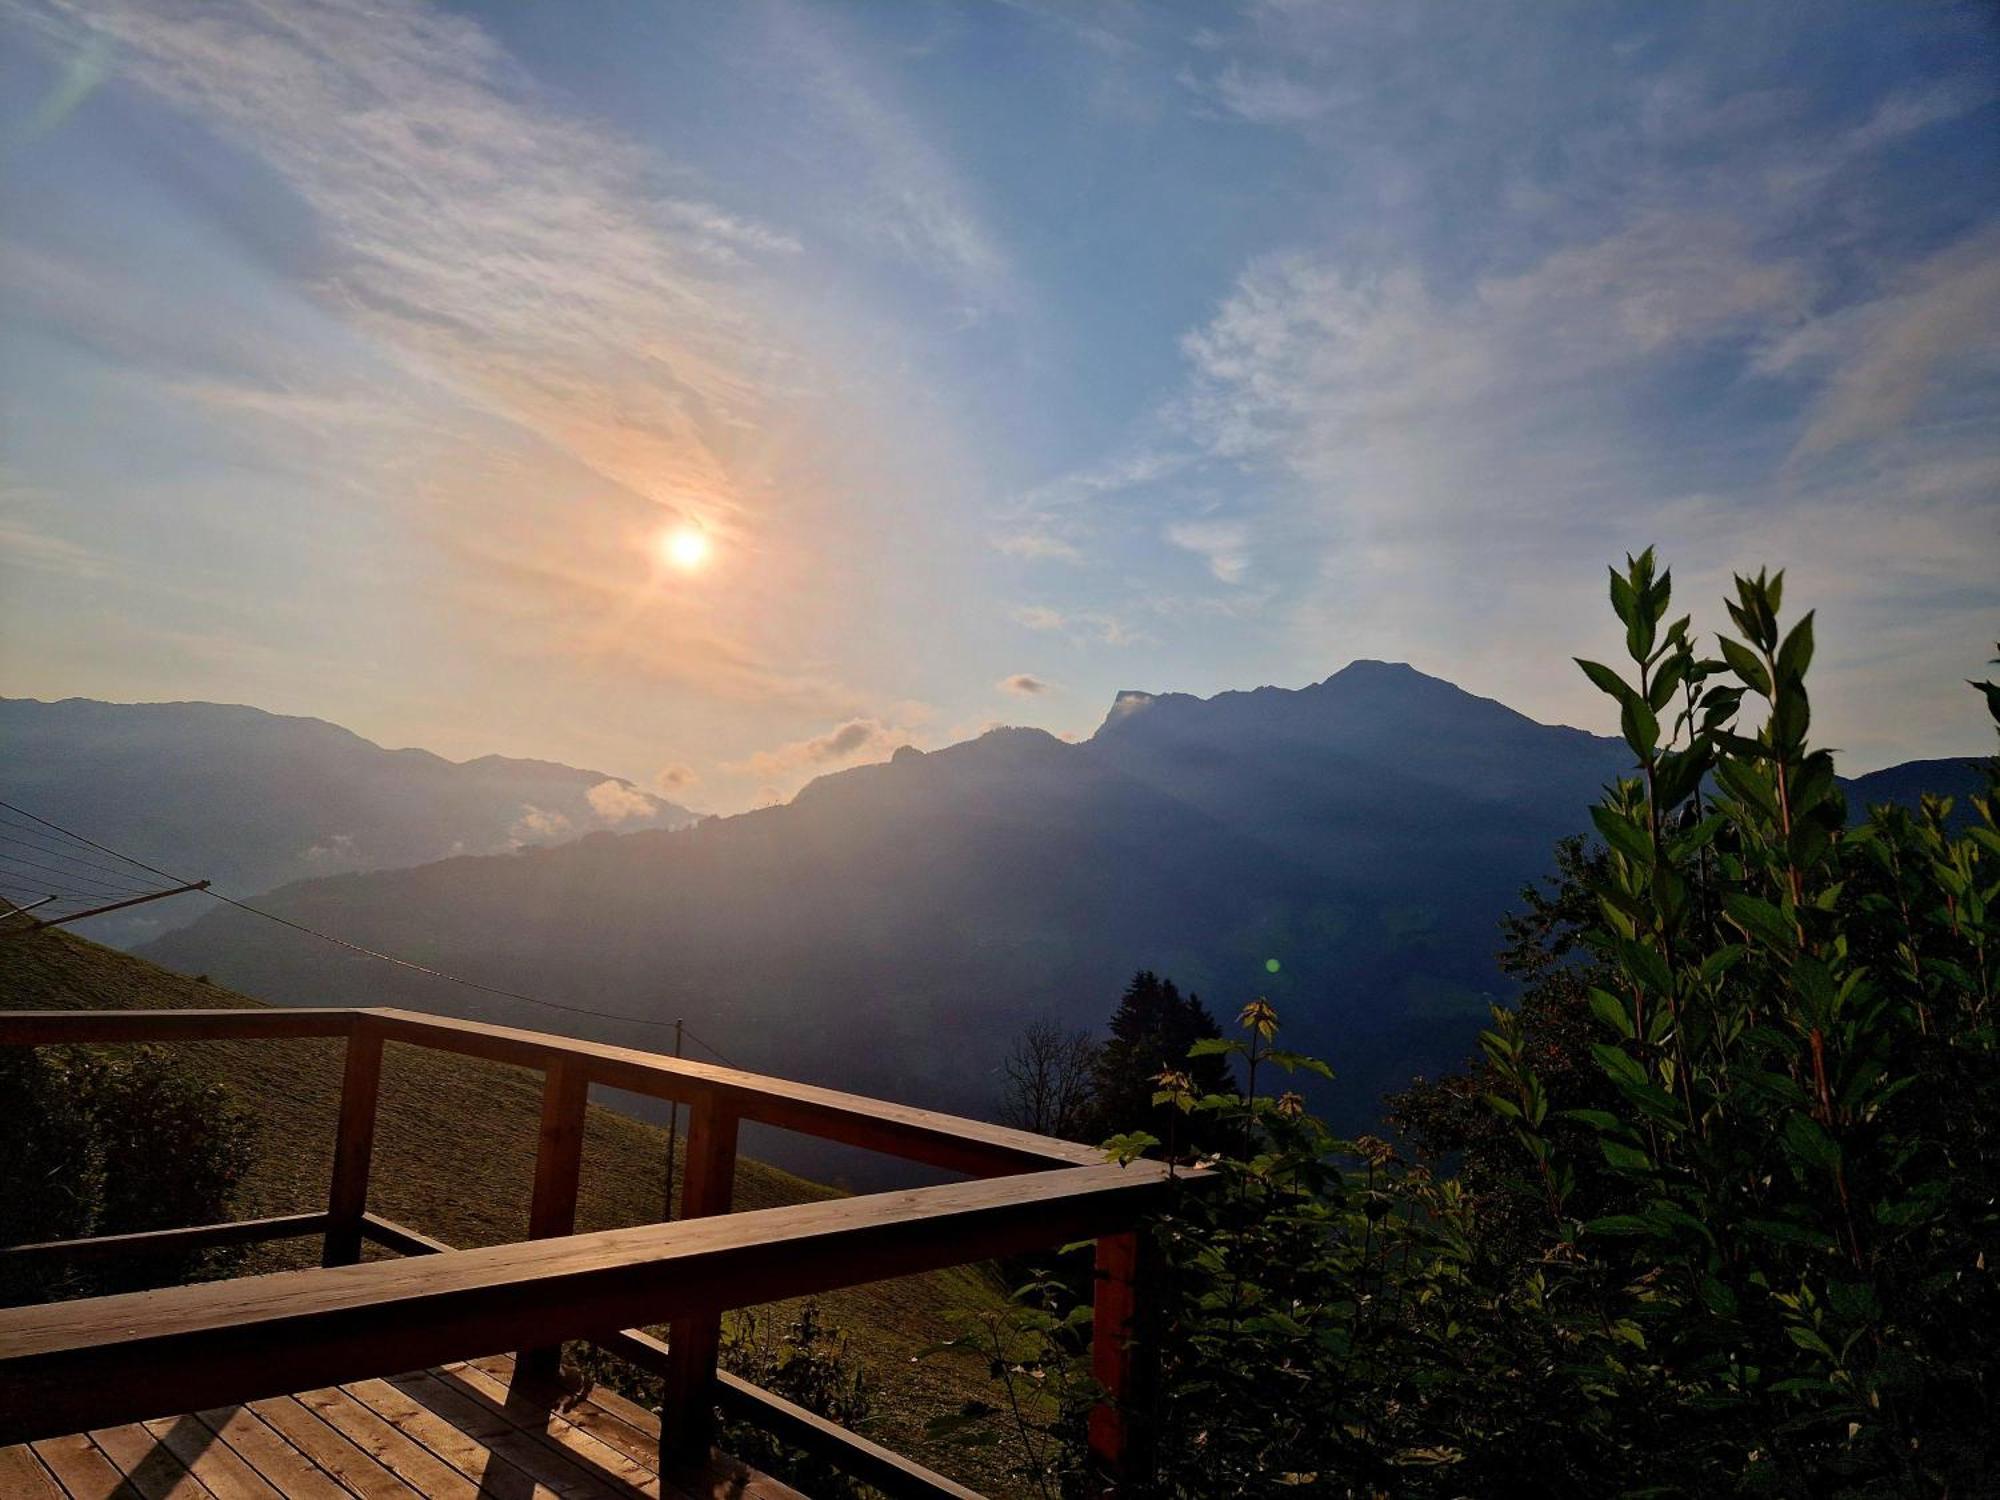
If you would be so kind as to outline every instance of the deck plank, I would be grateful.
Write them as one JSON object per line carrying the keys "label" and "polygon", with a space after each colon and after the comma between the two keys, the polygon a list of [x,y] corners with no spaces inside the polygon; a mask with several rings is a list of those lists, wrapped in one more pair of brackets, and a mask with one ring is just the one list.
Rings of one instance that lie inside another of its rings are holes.
{"label": "deck plank", "polygon": [[155,1440],[170,1451],[220,1500],[288,1500],[210,1428],[193,1416],[148,1422],[142,1425]]}
{"label": "deck plank", "polygon": [[168,1448],[156,1440],[142,1425],[134,1424],[91,1431],[90,1438],[123,1475],[132,1489],[147,1500],[215,1500],[210,1490],[190,1474],[185,1464]]}
{"label": "deck plank", "polygon": [[136,1500],[137,1494],[105,1455],[82,1433],[35,1442],[32,1446],[34,1452],[61,1484],[72,1500]]}
{"label": "deck plank", "polygon": [[198,1412],[196,1417],[226,1447],[288,1500],[353,1500],[353,1494],[254,1413],[242,1407],[225,1407]]}
{"label": "deck plank", "polygon": [[419,1494],[291,1396],[251,1403],[251,1409],[296,1448],[362,1500],[409,1500]]}
{"label": "deck plank", "polygon": [[803,1500],[798,1492],[723,1455],[659,1474],[658,1417],[608,1390],[575,1390],[521,1379],[513,1356],[500,1355],[369,1381],[0,1448],[0,1500],[460,1500]]}
{"label": "deck plank", "polygon": [[299,1394],[298,1401],[428,1500],[478,1500],[482,1484],[432,1452],[418,1440],[343,1389],[333,1388]]}
{"label": "deck plank", "polygon": [[393,1378],[390,1383],[501,1456],[505,1457],[562,1496],[593,1500],[637,1500],[643,1491],[574,1459],[558,1448],[520,1430],[495,1407],[477,1400],[436,1372]]}
{"label": "deck plank", "polygon": [[[656,1475],[660,1471],[659,1418],[603,1387],[592,1385],[581,1393],[565,1395],[560,1410],[562,1417],[574,1426],[602,1440]],[[515,1378],[515,1364],[511,1355],[497,1355],[465,1362],[502,1387],[511,1387]]]}
{"label": "deck plank", "polygon": [[531,1475],[384,1380],[370,1380],[346,1386],[350,1394],[463,1474],[481,1483],[486,1494],[506,1500],[562,1500],[557,1491],[536,1481]]}
{"label": "deck plank", "polygon": [[[458,1383],[463,1392],[497,1407],[520,1431],[561,1448],[574,1459],[621,1481],[650,1500],[661,1500],[661,1487],[656,1463],[643,1462],[575,1423],[569,1412],[554,1410],[549,1399],[540,1400],[470,1364],[447,1368],[441,1375]],[[679,1500],[670,1494],[666,1500]]]}
{"label": "deck plank", "polygon": [[65,1491],[27,1445],[17,1445],[0,1449],[0,1494],[25,1500],[66,1500]]}

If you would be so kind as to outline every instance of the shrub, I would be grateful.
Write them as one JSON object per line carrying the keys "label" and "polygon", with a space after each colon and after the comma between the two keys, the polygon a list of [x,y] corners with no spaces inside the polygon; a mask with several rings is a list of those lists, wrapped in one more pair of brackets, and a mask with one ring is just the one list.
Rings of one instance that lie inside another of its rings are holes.
{"label": "shrub", "polygon": [[[223,1220],[253,1157],[254,1124],[220,1086],[197,1082],[158,1048],[145,1047],[120,1057],[84,1048],[0,1048],[0,1100],[5,1100],[7,1152],[0,1153],[0,1244],[142,1232]],[[17,1302],[96,1294],[173,1284],[226,1270],[240,1251],[214,1250],[142,1255],[122,1254],[64,1264],[49,1262],[6,1271],[0,1297]]]}
{"label": "shrub", "polygon": [[[2000,901],[2000,761],[1967,820],[1941,798],[1851,821],[1827,751],[1810,743],[1813,616],[1783,621],[1783,575],[1738,579],[1715,658],[1697,651],[1691,619],[1668,620],[1672,581],[1646,552],[1611,574],[1628,663],[1580,666],[1616,703],[1633,767],[1590,813],[1601,843],[1558,851],[1559,882],[1509,924],[1509,966],[1528,983],[1520,1009],[1496,1009],[1477,1064],[1394,1102],[1418,1160],[1379,1140],[1335,1141],[1271,1073],[1319,1066],[1277,1048],[1277,1017],[1260,1001],[1243,1010],[1240,1039],[1197,1043],[1195,1057],[1232,1056],[1243,1092],[1198,1092],[1179,1068],[1155,1080],[1156,1103],[1219,1126],[1207,1182],[1149,1228],[1160,1267],[1146,1346],[1153,1396],[1129,1415],[1152,1435],[1152,1493],[1179,1496],[1268,1493],[1875,1496],[1985,1494],[2000,1462],[2000,1296],[1991,1262],[2000,1241],[2000,1067],[1996,1067],[1996,901]],[[1058,1278],[1031,1282],[1005,1325],[973,1331],[958,1345],[1057,1394],[1014,1425],[1042,1446],[1029,1471],[1046,1493],[1091,1489],[1078,1414],[1098,1393],[1083,1374],[1085,1311]],[[1151,1133],[1109,1143],[1124,1158],[1159,1146]],[[1975,683],[2000,726],[2000,687]]]}

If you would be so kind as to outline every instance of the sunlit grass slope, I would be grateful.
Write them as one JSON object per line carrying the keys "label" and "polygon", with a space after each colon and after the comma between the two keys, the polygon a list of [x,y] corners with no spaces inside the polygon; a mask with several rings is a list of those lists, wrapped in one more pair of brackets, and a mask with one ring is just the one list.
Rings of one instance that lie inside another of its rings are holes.
{"label": "sunlit grass slope", "polygon": [[[525,1234],[541,1093],[540,1076],[524,1070],[393,1044],[387,1049],[370,1194],[371,1210],[465,1248],[517,1239]],[[329,1176],[339,1087],[341,1043],[330,1040],[174,1043],[193,1071],[223,1083],[258,1122],[256,1163],[232,1213],[243,1218],[323,1209]],[[960,1368],[911,1356],[954,1331],[953,1315],[998,1299],[982,1270],[966,1268],[854,1288],[820,1299],[829,1321],[847,1332],[854,1355],[879,1390],[871,1437],[949,1470],[965,1461],[925,1450],[923,1423],[979,1393]],[[0,935],[0,1009],[253,1008],[263,1003],[62,932]],[[587,1230],[653,1221],[661,1217],[668,1136],[664,1130],[593,1104],[587,1126],[578,1227]],[[735,1192],[740,1208],[767,1207],[835,1196],[833,1190],[747,1159],[738,1165]],[[317,1246],[301,1242],[269,1252],[251,1270],[315,1263]]]}

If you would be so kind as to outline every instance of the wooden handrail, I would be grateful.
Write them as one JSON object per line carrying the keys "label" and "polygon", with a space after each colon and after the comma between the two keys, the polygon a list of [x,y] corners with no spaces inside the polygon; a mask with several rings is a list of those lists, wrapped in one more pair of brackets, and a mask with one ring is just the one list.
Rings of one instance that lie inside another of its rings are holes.
{"label": "wooden handrail", "polygon": [[968,1182],[433,1255],[0,1310],[0,1445],[273,1396],[702,1313],[814,1293],[1120,1230],[1164,1203],[1171,1188],[1165,1168],[1143,1163],[1031,1174],[1004,1181]]}
{"label": "wooden handrail", "polygon": [[497,1025],[386,1008],[272,1009],[0,1012],[0,1045],[339,1036],[358,1031],[395,1041],[542,1070],[559,1056],[570,1060],[588,1082],[691,1105],[710,1098],[723,1102],[738,1117],[978,1176],[1091,1164],[1103,1158],[1094,1148],[980,1121],[787,1080],[638,1050]]}
{"label": "wooden handrail", "polygon": [[333,1037],[349,1035],[359,1012],[352,1008],[245,1007],[241,1008],[18,1011],[0,1011],[0,1045],[110,1044],[134,1042]]}
{"label": "wooden handrail", "polygon": [[390,1009],[358,1011],[359,1023],[387,1038],[533,1068],[545,1067],[553,1052],[576,1061],[590,1082],[689,1105],[714,1098],[742,1120],[754,1121],[979,1176],[1100,1163],[1103,1154],[1094,1148],[980,1121],[759,1074],[602,1043],[552,1037],[532,1031]]}
{"label": "wooden handrail", "polygon": [[[323,1269],[0,1311],[0,1443],[155,1417],[163,1389],[179,1410],[248,1400],[516,1349],[528,1370],[549,1370],[566,1338],[614,1339],[636,1324],[669,1322],[662,1445],[700,1454],[711,1436],[721,1311],[1086,1238],[1099,1238],[1094,1374],[1114,1399],[1134,1393],[1132,1344],[1145,1300],[1135,1226],[1164,1202],[1173,1174],[1154,1163],[1108,1168],[1097,1149],[1000,1126],[724,1067],[521,1029],[386,1008],[0,1012],[0,1045],[343,1037],[347,1044],[332,1180],[326,1214],[293,1216],[283,1226],[324,1224]],[[420,1255],[443,1244],[366,1211],[384,1043],[393,1041],[540,1070],[546,1074],[528,1242],[407,1261],[357,1264],[364,1239]],[[598,1084],[693,1105],[679,1223],[573,1236],[582,1131],[589,1088]],[[748,1119],[989,1179],[741,1214],[729,1213],[739,1123]],[[1108,1405],[1089,1424],[1093,1455],[1114,1485],[1145,1447],[1120,1410]],[[190,1244],[273,1237],[278,1220],[227,1237],[208,1225],[163,1236]],[[907,1491],[924,1494],[928,1471],[905,1464]],[[46,1250],[86,1254],[80,1241]]]}
{"label": "wooden handrail", "polygon": [[19,1264],[35,1259],[65,1260],[137,1253],[182,1253],[221,1246],[263,1243],[271,1240],[323,1234],[329,1222],[326,1213],[309,1212],[263,1218],[36,1243],[0,1246],[0,1265]]}

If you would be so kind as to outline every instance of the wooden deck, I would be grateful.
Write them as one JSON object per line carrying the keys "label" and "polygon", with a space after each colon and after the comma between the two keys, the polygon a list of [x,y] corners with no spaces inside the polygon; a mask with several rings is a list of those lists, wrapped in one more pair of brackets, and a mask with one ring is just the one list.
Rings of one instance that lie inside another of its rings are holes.
{"label": "wooden deck", "polygon": [[508,1355],[266,1400],[0,1448],[0,1495],[7,1500],[344,1500],[660,1500],[804,1500],[796,1491],[729,1459],[716,1458],[700,1473],[661,1459],[659,1417],[599,1387],[580,1395],[523,1378]]}

